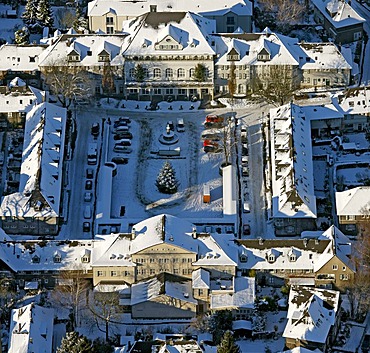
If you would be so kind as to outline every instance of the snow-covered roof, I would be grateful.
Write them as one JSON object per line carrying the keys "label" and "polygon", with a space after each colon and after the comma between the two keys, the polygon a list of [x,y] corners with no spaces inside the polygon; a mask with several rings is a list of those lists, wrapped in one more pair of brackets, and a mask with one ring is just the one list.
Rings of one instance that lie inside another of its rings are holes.
{"label": "snow-covered roof", "polygon": [[[82,262],[81,259],[85,253],[93,251],[93,243],[99,243],[99,240],[91,241],[93,240],[67,242],[59,241],[48,241],[46,245],[40,241],[35,242],[31,241],[17,242],[7,239],[7,243],[0,244],[0,257],[2,262],[15,272],[24,271],[55,271],[64,270],[91,269],[91,260],[88,262]],[[0,238],[4,240],[5,234],[1,228]],[[58,256],[54,255],[57,250]]]}
{"label": "snow-covered roof", "polygon": [[305,70],[316,69],[322,70],[329,69],[350,69],[352,68],[345,58],[334,43],[327,42],[325,43],[299,43],[299,47],[301,48],[305,55],[301,57],[300,61],[300,65],[301,69]]}
{"label": "snow-covered roof", "polygon": [[[124,56],[139,55],[148,55],[153,54],[158,55],[181,54],[181,55],[192,54],[214,55],[215,51],[211,46],[209,34],[215,33],[215,21],[211,20],[190,12],[177,12],[157,13],[151,12],[131,20],[123,21],[122,31],[129,34],[128,40],[129,44],[127,48],[124,52]],[[171,49],[157,44],[169,36],[172,37],[174,41],[178,43],[178,49]]]}
{"label": "snow-covered roof", "polygon": [[163,1],[159,0],[147,1],[123,1],[94,0],[88,4],[88,16],[100,16],[107,13],[115,13],[119,16],[135,17],[151,11],[150,6],[157,6],[156,12],[170,12],[189,11],[205,15],[216,16],[221,16],[226,13],[232,12],[241,16],[252,16],[252,6],[250,1],[246,0],[217,0],[213,1],[203,0],[190,1],[184,0],[173,0]]}
{"label": "snow-covered roof", "polygon": [[98,58],[104,48],[110,56],[110,61],[111,65],[123,65],[122,50],[128,45],[125,34],[106,35],[104,34],[73,34],[75,35],[66,34],[59,37],[54,44],[50,45],[40,57],[39,67],[47,66],[58,61],[67,59],[67,55],[73,51],[77,52],[79,54],[80,58],[79,64],[85,66],[101,66],[102,62]]}
{"label": "snow-covered roof", "polygon": [[234,277],[234,285],[232,290],[222,289],[215,291],[214,289],[211,293],[210,298],[210,306],[212,310],[217,310],[245,308],[254,308],[255,296],[255,277]]}
{"label": "snow-covered roof", "polygon": [[207,271],[201,268],[198,269],[192,272],[192,287],[195,289],[209,289],[210,287],[210,273]]}
{"label": "snow-covered roof", "polygon": [[316,198],[314,194],[313,172],[312,153],[310,131],[310,121],[306,117],[304,112],[300,106],[292,103],[270,110],[271,120],[272,169],[274,172],[272,176],[273,202],[273,218],[316,218]]}
{"label": "snow-covered roof", "polygon": [[338,216],[347,216],[345,215],[359,216],[370,217],[370,186],[361,186],[355,188],[335,193],[336,201],[336,208]]}
{"label": "snow-covered roof", "polygon": [[[230,65],[227,56],[231,49],[233,48],[238,52],[240,57],[237,65],[259,65],[263,66],[268,65],[289,65],[298,66],[299,62],[296,57],[298,39],[292,38],[266,30],[261,33],[229,34],[224,34],[220,36],[212,36],[213,40],[215,40],[219,56],[216,65]],[[270,54],[270,60],[266,61],[258,61],[258,55],[263,48]]]}
{"label": "snow-covered roof", "polygon": [[237,211],[237,196],[236,167],[230,165],[223,168],[223,174],[222,172],[223,180],[223,214],[228,216],[232,216],[236,215]]}
{"label": "snow-covered roof", "polygon": [[223,250],[215,240],[212,235],[204,234],[194,234],[195,227],[192,223],[174,216],[166,214],[162,214],[147,219],[133,226],[131,234],[115,235],[109,236],[110,241],[109,244],[101,243],[94,248],[93,259],[94,266],[116,265],[135,266],[131,256],[143,250],[153,246],[165,243],[168,245],[178,247],[198,255],[198,261],[195,262],[196,265],[227,265],[236,266],[236,264]]}
{"label": "snow-covered roof", "polygon": [[21,169],[19,192],[5,196],[2,201],[0,209],[0,214],[4,216],[41,217],[39,216],[59,217],[62,180],[62,173],[64,153],[65,130],[66,120],[66,109],[49,103],[45,102],[33,107],[26,117],[23,151]]}
{"label": "snow-covered roof", "polygon": [[38,70],[39,58],[42,52],[45,50],[46,46],[37,45],[21,46],[10,44],[5,44],[0,47],[0,71],[5,71],[9,70],[14,71],[31,71]]}
{"label": "snow-covered roof", "polygon": [[155,299],[157,297],[164,295],[186,302],[197,304],[197,301],[193,298],[192,291],[191,281],[177,276],[167,274],[166,272],[148,280],[136,283],[132,285],[131,290],[131,305],[134,305]]}
{"label": "snow-covered roof", "polygon": [[335,319],[338,312],[340,295],[338,291],[306,287],[298,287],[292,286],[289,295],[289,304],[287,316],[288,320],[282,337],[312,342],[325,343],[330,330],[335,323]]}
{"label": "snow-covered roof", "polygon": [[48,353],[52,353],[53,324],[54,318],[54,309],[42,307],[32,303],[17,309],[13,309],[11,313],[10,333],[9,342],[9,347],[8,352],[11,353],[29,352]]}
{"label": "snow-covered roof", "polygon": [[290,350],[287,350],[281,353],[322,353],[322,351],[318,349],[312,350],[301,347],[296,347]]}
{"label": "snow-covered roof", "polygon": [[342,0],[312,0],[312,2],[316,8],[320,11],[331,24],[334,28],[341,28],[358,24],[365,22],[366,20],[357,13],[346,1]]}
{"label": "snow-covered roof", "polygon": [[342,94],[333,97],[333,104],[334,104],[346,114],[352,115],[353,114],[361,114],[366,115],[370,114],[370,91],[368,86],[361,86],[363,87],[349,88]]}

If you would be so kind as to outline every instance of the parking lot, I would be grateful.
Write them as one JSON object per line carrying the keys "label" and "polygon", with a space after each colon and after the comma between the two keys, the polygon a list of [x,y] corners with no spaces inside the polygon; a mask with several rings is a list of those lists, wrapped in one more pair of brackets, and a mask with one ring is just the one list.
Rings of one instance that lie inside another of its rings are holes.
{"label": "parking lot", "polygon": [[[222,179],[219,168],[224,159],[223,153],[205,152],[203,134],[207,130],[204,125],[205,116],[211,113],[200,110],[190,112],[177,112],[173,114],[168,112],[137,112],[99,111],[98,115],[87,108],[82,108],[75,113],[78,134],[74,156],[68,167],[68,186],[66,190],[69,202],[69,217],[61,232],[61,237],[76,238],[88,238],[97,233],[109,233],[115,231],[128,232],[132,224],[156,214],[168,213],[186,218],[195,223],[225,224],[223,218]],[[155,184],[157,176],[165,161],[169,161],[173,166],[179,183],[178,192],[174,194],[164,194],[159,192]],[[106,227],[95,228],[95,221],[103,217],[97,207],[102,200],[110,204],[110,219]],[[111,180],[111,187],[103,175],[104,163],[116,161],[115,175]],[[88,164],[88,156],[91,144],[95,144],[97,152],[96,164]],[[210,186],[211,203],[203,203],[203,193],[204,185]],[[125,127],[118,130],[118,118],[124,116],[130,117],[130,124],[120,124]],[[99,133],[93,133],[92,128],[95,122],[99,124]],[[182,119],[183,125],[179,131],[177,119]],[[123,135],[118,138],[118,131]],[[87,175],[88,169],[92,175]]]}

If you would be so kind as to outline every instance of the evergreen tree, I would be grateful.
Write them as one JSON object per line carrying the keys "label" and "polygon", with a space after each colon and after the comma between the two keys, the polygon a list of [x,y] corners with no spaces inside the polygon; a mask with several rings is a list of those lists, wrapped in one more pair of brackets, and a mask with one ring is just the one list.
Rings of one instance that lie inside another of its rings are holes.
{"label": "evergreen tree", "polygon": [[167,161],[166,161],[163,166],[157,177],[156,184],[157,187],[160,192],[168,194],[173,194],[177,192],[178,187],[179,183],[177,179],[176,180],[176,175],[174,170],[171,164]]}
{"label": "evergreen tree", "polygon": [[194,80],[199,82],[203,82],[206,80],[206,76],[207,70],[204,64],[199,63],[195,66],[194,75]]}
{"label": "evergreen tree", "polygon": [[47,27],[52,28],[54,23],[54,20],[52,10],[50,5],[49,0],[41,0],[38,2],[37,13],[37,20],[38,22],[41,27]]}
{"label": "evergreen tree", "polygon": [[135,67],[134,72],[134,78],[137,80],[135,81],[142,82],[145,78],[145,71],[142,65],[141,64],[137,64]]}
{"label": "evergreen tree", "polygon": [[24,12],[23,13],[21,17],[26,25],[31,26],[37,23],[37,0],[27,0],[27,1]]}
{"label": "evergreen tree", "polygon": [[81,336],[76,332],[68,332],[64,338],[62,339],[61,346],[57,349],[57,353],[93,353],[93,347],[90,341],[86,337],[81,335]]}
{"label": "evergreen tree", "polygon": [[103,92],[108,95],[108,104],[109,102],[109,95],[113,93],[115,89],[114,78],[114,74],[111,66],[109,61],[107,62],[106,62],[103,68],[102,84]]}
{"label": "evergreen tree", "polygon": [[114,347],[110,344],[106,342],[105,342],[100,338],[98,338],[93,341],[93,343],[94,353],[113,353],[114,351]]}
{"label": "evergreen tree", "polygon": [[15,44],[20,45],[22,45],[29,44],[29,40],[30,34],[27,27],[23,27],[23,28],[16,31],[15,34],[15,38],[14,40]]}
{"label": "evergreen tree", "polygon": [[231,331],[226,331],[220,343],[217,348],[217,353],[241,353],[240,348],[235,342]]}
{"label": "evergreen tree", "polygon": [[76,8],[75,21],[74,19],[73,25],[73,29],[77,32],[83,32],[84,29],[87,29],[87,22],[81,11],[81,9],[78,3],[77,2]]}
{"label": "evergreen tree", "polygon": [[227,310],[219,310],[221,311],[216,311],[211,317],[209,324],[210,324],[210,332],[213,336],[213,340],[215,344],[219,344],[225,332],[231,330],[232,328],[232,315],[231,311]]}

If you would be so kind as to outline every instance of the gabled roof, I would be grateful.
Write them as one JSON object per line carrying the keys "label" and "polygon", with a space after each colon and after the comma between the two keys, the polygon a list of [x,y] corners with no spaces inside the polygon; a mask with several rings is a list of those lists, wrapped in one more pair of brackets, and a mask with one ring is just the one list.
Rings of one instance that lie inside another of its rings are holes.
{"label": "gabled roof", "polygon": [[[122,31],[130,35],[127,40],[129,44],[123,55],[147,55],[154,54],[158,55],[163,54],[175,54],[179,55],[194,54],[214,55],[215,52],[211,45],[210,34],[216,32],[215,21],[211,20],[190,12],[165,12],[163,13],[151,12],[142,16],[129,20],[123,22]],[[169,35],[180,44],[180,48],[176,49],[162,49],[158,47],[155,48],[155,44],[159,42]],[[147,40],[145,45],[143,47],[143,40]]]}
{"label": "gabled roof", "polygon": [[5,44],[0,47],[0,71],[12,70],[13,71],[33,71],[39,69],[39,58],[42,52],[46,49],[46,45],[32,45],[22,46],[10,44]]}
{"label": "gabled roof", "polygon": [[[27,114],[26,119],[20,181],[19,192],[14,194],[6,195],[3,199],[0,210],[0,214],[4,216],[9,216],[16,215],[26,217],[48,216],[53,217],[59,217],[62,177],[62,170],[63,166],[66,116],[66,109],[49,103],[43,103],[33,107],[31,111]],[[42,207],[34,207],[38,204]]]}
{"label": "gabled roof", "polygon": [[[331,24],[334,28],[341,28],[358,24],[365,22],[366,20],[359,15],[346,1],[342,0],[312,0],[312,2],[316,8],[320,11]],[[329,11],[333,11],[333,17],[330,15]]]}
{"label": "gabled roof", "polygon": [[339,299],[340,295],[338,291],[329,290],[307,287],[298,287],[292,286],[289,295],[289,306],[287,315],[288,321],[282,337],[312,342],[321,343],[325,343],[330,330],[335,323],[335,319],[339,309]]}
{"label": "gabled roof", "polygon": [[32,303],[17,309],[13,309],[11,313],[10,333],[8,353],[30,352],[47,353],[52,353],[53,324],[54,316],[54,309],[42,307]]}
{"label": "gabled roof", "polygon": [[362,87],[348,88],[342,93],[332,98],[335,105],[345,114],[359,114],[366,115],[370,113],[370,93],[369,86],[360,86]]}
{"label": "gabled roof", "polygon": [[209,289],[210,287],[210,273],[207,271],[201,268],[198,269],[192,272],[192,287],[195,289]]}
{"label": "gabled roof", "polygon": [[291,103],[280,107],[270,110],[271,121],[272,159],[272,169],[274,172],[272,175],[273,207],[273,217],[276,218],[316,218],[316,198],[314,194],[312,154],[310,131],[310,121],[306,117],[304,111],[297,105]]}
{"label": "gabled roof", "polygon": [[370,186],[361,186],[355,188],[335,193],[337,214],[339,216],[344,216],[348,215],[357,216],[370,216]]}

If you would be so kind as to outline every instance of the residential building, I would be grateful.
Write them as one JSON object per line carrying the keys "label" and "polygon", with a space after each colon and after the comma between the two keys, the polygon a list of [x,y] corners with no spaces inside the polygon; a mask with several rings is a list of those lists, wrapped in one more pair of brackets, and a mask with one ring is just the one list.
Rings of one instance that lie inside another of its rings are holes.
{"label": "residential building", "polygon": [[9,336],[9,343],[8,352],[11,353],[27,352],[52,353],[53,328],[54,320],[54,309],[43,307],[32,303],[16,309],[12,309]]}
{"label": "residential building", "polygon": [[119,1],[95,0],[88,4],[89,29],[93,32],[102,31],[108,34],[121,32],[123,22],[150,12],[154,12],[158,14],[162,12],[181,12],[188,11],[216,21],[217,33],[231,33],[239,29],[245,32],[251,32],[252,28],[252,3],[248,0],[219,0],[211,2],[204,0],[199,0],[192,2],[181,0],[171,0],[166,2],[159,0],[138,2],[130,0],[123,3]]}
{"label": "residential building", "polygon": [[319,349],[323,352],[327,352],[334,342],[340,323],[340,295],[337,291],[307,287],[293,286],[290,290],[288,311],[287,315],[288,321],[283,334],[286,341],[285,346],[290,349],[297,347],[306,348],[312,350]]}
{"label": "residential building", "polygon": [[14,78],[19,77],[29,86],[41,88],[41,82],[39,68],[39,57],[46,47],[45,45],[23,45],[5,44],[0,47],[0,83],[5,86],[9,84]]}
{"label": "residential building", "polygon": [[27,86],[25,82],[17,76],[6,86],[0,86],[0,121],[12,124],[16,126],[24,123],[26,113],[31,110],[32,106],[43,102],[45,98],[45,93],[31,86]]}
{"label": "residential building", "polygon": [[[102,82],[102,78],[107,65],[111,69],[114,77],[114,93],[123,93],[124,80],[123,76],[123,61],[122,52],[127,44],[126,39],[127,35],[125,34],[111,36],[109,35],[88,35],[80,34],[66,34],[54,37],[51,43],[39,58],[38,68],[41,72],[44,79],[48,71],[55,67],[68,65],[69,69],[74,72],[85,71],[88,73],[91,83],[92,94],[96,93],[99,94],[103,93]],[[48,89],[48,83],[44,83],[46,89]]]}
{"label": "residential building", "polygon": [[370,222],[370,186],[361,186],[335,193],[336,207],[336,212],[339,221],[339,225],[342,230],[354,235],[362,234],[362,227],[360,226]]}
{"label": "residential building", "polygon": [[[151,12],[123,23],[123,31],[130,34],[128,38],[129,45],[122,53],[125,61],[124,70],[125,84],[126,90],[125,94],[129,99],[150,100],[156,101],[169,99],[186,100],[213,95],[215,45],[210,35],[216,31],[214,20],[210,20],[190,12]],[[198,64],[203,72],[196,72]],[[141,72],[139,76],[137,70]]]}
{"label": "residential building", "polygon": [[344,44],[354,42],[362,39],[363,33],[363,25],[366,20],[362,17],[350,6],[350,2],[343,0],[311,0],[314,7],[314,18],[317,23],[323,26],[326,31],[329,38],[333,39],[336,44]]}
{"label": "residential building", "polygon": [[293,103],[292,103],[270,110],[271,171],[272,197],[272,217],[274,221],[275,233],[276,236],[289,236],[300,235],[303,230],[316,230],[316,225],[315,221],[317,217],[316,204],[316,198],[314,194],[312,154],[310,131],[310,123],[301,108]]}
{"label": "residential building", "polygon": [[19,192],[3,196],[0,208],[0,214],[3,229],[9,234],[56,235],[59,229],[59,222],[62,217],[63,193],[63,167],[65,143],[66,115],[66,109],[49,103],[42,103],[35,106],[27,113],[25,127],[22,161],[20,175]]}
{"label": "residential building", "polygon": [[308,236],[301,239],[277,239],[237,240],[243,246],[239,250],[239,256],[238,275],[255,275],[257,283],[263,286],[268,285],[280,287],[286,284],[293,285],[306,285],[327,288],[335,288],[343,291],[354,277],[355,273],[354,265],[351,261],[351,242],[340,230],[332,226],[324,232],[307,232]]}

